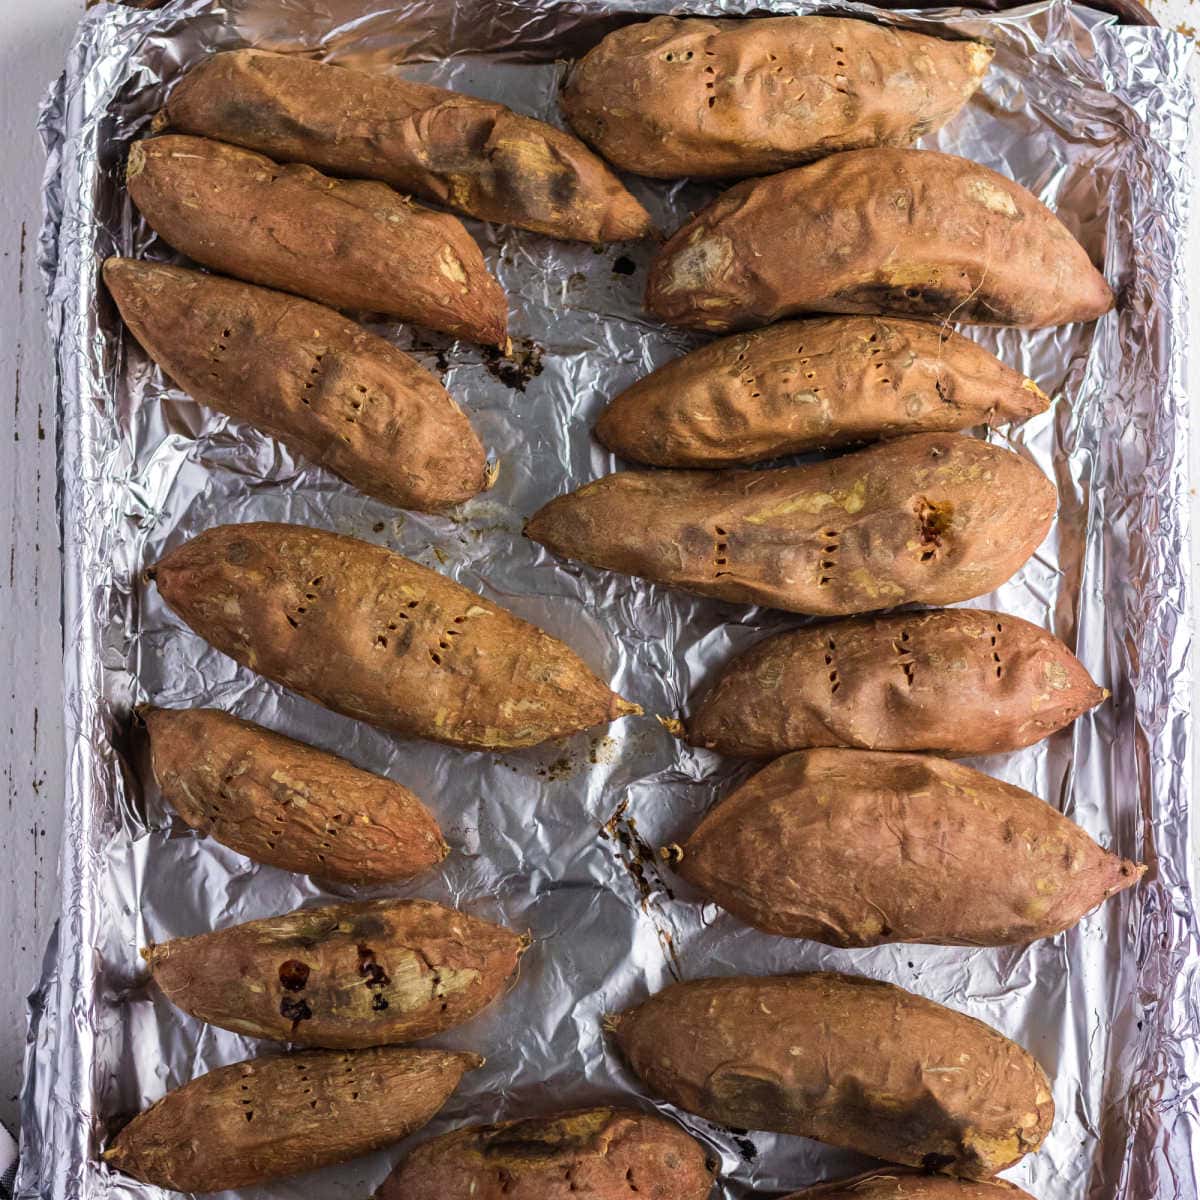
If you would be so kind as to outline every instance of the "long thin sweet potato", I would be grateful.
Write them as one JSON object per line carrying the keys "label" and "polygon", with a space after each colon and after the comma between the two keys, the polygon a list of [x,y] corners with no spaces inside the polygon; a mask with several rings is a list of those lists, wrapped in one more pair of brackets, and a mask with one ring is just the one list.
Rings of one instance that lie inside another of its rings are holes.
{"label": "long thin sweet potato", "polygon": [[112,1167],[140,1181],[176,1191],[205,1193],[243,1187],[341,1162],[398,1141],[426,1124],[453,1092],[465,1072],[483,1064],[478,1055],[432,1050],[378,1048],[349,1053],[310,1051],[261,1057],[218,1068],[168,1093],[125,1126],[102,1158]]}
{"label": "long thin sweet potato", "polygon": [[140,711],[150,733],[153,770],[163,794],[187,824],[257,861],[331,881],[355,883],[385,882],[404,878],[434,867],[449,852],[434,817],[414,794],[390,780],[358,769],[344,759],[214,709],[168,710],[147,707]]}
{"label": "long thin sweet potato", "polygon": [[326,307],[286,294],[183,268],[111,257],[103,266],[104,281],[138,342],[171,379],[200,403],[254,425],[336,473],[367,494],[404,508],[437,510],[466,500],[490,484],[484,450],[466,416],[434,376],[397,348]]}
{"label": "long thin sweet potato", "polygon": [[870,317],[847,317],[779,323],[761,330],[720,339],[663,366],[613,399],[596,423],[595,434],[603,444],[624,458],[657,466],[710,468],[750,463],[796,453],[922,432],[950,432],[984,424],[995,426],[1024,420],[1045,409],[1050,399],[1035,384],[962,335],[924,322]]}
{"label": "long thin sweet potato", "polygon": [[956,434],[923,434],[885,443],[835,460],[773,471],[628,471],[608,476],[545,505],[527,523],[526,534],[559,555],[725,600],[822,615],[864,612],[914,602],[945,604],[984,594],[1003,583],[1023,564],[1044,538],[1056,509],[1056,489],[1040,471],[1008,451]]}
{"label": "long thin sweet potato", "polygon": [[794,170],[735,185],[688,222],[663,247],[651,267],[646,296],[648,311],[668,323],[718,333],[748,328],[802,313],[891,314],[974,324],[1040,327],[1094,320],[1113,307],[1114,295],[1083,249],[1057,217],[1019,184],[977,163],[939,152],[880,148],[845,152]]}
{"label": "long thin sweet potato", "polygon": [[260,154],[204,138],[168,134],[135,143],[130,151],[126,176],[129,195],[150,226],[171,246],[207,267],[256,284],[292,292],[337,308],[376,311],[476,342],[505,347],[508,303],[498,283],[488,272],[479,248],[456,217],[424,208],[379,182],[334,180],[304,165],[279,165]]}
{"label": "long thin sweet potato", "polygon": [[713,809],[674,856],[684,877],[717,903],[761,931],[849,948],[906,942],[977,946],[1021,944],[1063,932],[1110,896],[1134,885],[1146,868],[1105,851],[1080,828],[1036,796],[959,764],[930,756],[827,749],[796,752],[774,761]]}
{"label": "long thin sweet potato", "polygon": [[934,1175],[901,1168],[883,1168],[848,1179],[832,1181],[791,1194],[782,1200],[1034,1200],[1029,1194],[1011,1183],[998,1179],[982,1181],[960,1179],[943,1175]]}
{"label": "long thin sweet potato", "polygon": [[375,1200],[567,1200],[580,1196],[596,1200],[628,1200],[635,1195],[650,1200],[705,1200],[711,1194],[713,1178],[704,1149],[678,1126],[659,1117],[630,1110],[601,1107],[549,1117],[464,1127],[420,1145],[388,1176]]}
{"label": "long thin sweet potato", "polygon": [[252,523],[210,529],[168,554],[149,571],[166,603],[205,639],[242,664],[334,710],[398,732],[465,747],[496,749],[536,745],[641,710],[613,693],[561,642],[440,574],[377,545],[299,525]]}
{"label": "long thin sweet potato", "polygon": [[188,134],[198,134],[247,147],[281,161],[306,163],[334,174],[381,180],[397,188],[488,221],[511,223],[556,237],[596,242],[640,238],[650,231],[650,217],[606,165],[576,138],[548,124],[515,113],[505,105],[384,74],[360,71],[253,48],[214,54],[190,70],[169,95],[163,123]]}
{"label": "long thin sweet potato", "polygon": [[974,41],[948,41],[856,20],[816,16],[785,16],[733,20],[660,16],[611,32],[574,67],[561,103],[573,128],[620,168],[659,178],[696,177],[727,178],[771,173],[837,151],[880,145],[906,145],[944,125],[976,91],[994,55],[990,47]]}
{"label": "long thin sweet potato", "polygon": [[871,750],[920,751],[962,756],[991,754],[1020,749],[1046,738],[1104,700],[1109,692],[1095,684],[1079,660],[1052,634],[1020,618],[987,610],[949,609],[890,615],[818,624],[768,637],[728,664],[687,725],[692,743],[731,756],[773,758],[793,750],[827,746]]}
{"label": "long thin sweet potato", "polygon": [[831,972],[787,976],[715,978],[674,984],[637,1007],[608,1021],[622,1052],[640,1078],[655,1093],[686,1110],[725,1125],[810,1137],[889,1161],[973,1179],[987,1179],[1039,1146],[1052,1124],[1054,1107],[1047,1075],[1026,1051],[984,1023],[887,983]]}
{"label": "long thin sweet potato", "polygon": [[246,1035],[304,1045],[349,1049],[406,1042],[433,1035],[471,1019],[500,994],[527,946],[529,938],[464,913],[424,900],[377,900],[309,908],[208,933],[149,946],[143,952],[155,983],[178,1008],[208,1023]]}

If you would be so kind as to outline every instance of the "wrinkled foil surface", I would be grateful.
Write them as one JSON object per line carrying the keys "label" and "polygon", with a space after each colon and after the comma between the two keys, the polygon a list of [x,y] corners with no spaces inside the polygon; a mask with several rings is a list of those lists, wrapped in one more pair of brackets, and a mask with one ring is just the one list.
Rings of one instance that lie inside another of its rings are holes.
{"label": "wrinkled foil surface", "polygon": [[[555,559],[521,536],[522,520],[547,500],[617,466],[588,433],[607,398],[695,342],[648,320],[639,305],[652,243],[597,249],[468,221],[509,296],[520,367],[500,369],[477,349],[390,324],[372,326],[441,374],[501,464],[497,487],[445,518],[399,512],[367,499],[258,432],[201,407],[170,385],[123,330],[97,276],[112,252],[174,260],[132,210],[121,185],[124,160],[182,69],[214,50],[252,44],[428,79],[554,122],[565,63],[622,21],[669,8],[666,0],[315,0],[177,1],[156,14],[105,6],[88,13],[44,112],[48,218],[41,245],[59,373],[69,776],[61,922],[34,997],[23,1109],[20,1197],[145,1197],[157,1192],[100,1166],[96,1155],[119,1122],[199,1073],[273,1047],[199,1024],[147,989],[138,951],[144,944],[281,912],[326,896],[309,880],[255,864],[175,822],[152,783],[133,705],[217,706],[337,752],[411,786],[436,812],[454,849],[442,871],[392,892],[430,897],[533,931],[534,943],[510,992],[480,1018],[438,1040],[488,1056],[418,1140],[470,1119],[508,1118],[608,1100],[651,1105],[602,1033],[602,1018],[681,977],[826,968],[883,978],[991,1023],[1032,1050],[1053,1078],[1058,1118],[1044,1147],[1007,1174],[1042,1200],[1194,1200],[1197,1193],[1197,931],[1190,905],[1190,629],[1185,388],[1188,42],[1161,29],[1127,28],[1056,0],[989,17],[957,9],[900,15],[840,2],[823,9],[993,42],[998,54],[981,92],[929,145],[970,156],[1016,179],[1057,210],[1116,287],[1120,307],[1095,326],[1033,332],[967,331],[1056,395],[1052,410],[1017,430],[989,435],[1029,458],[1058,483],[1062,508],[1049,539],[1010,584],[976,602],[1046,625],[1073,647],[1113,699],[1045,744],[975,765],[1044,796],[1115,852],[1150,863],[1148,878],[1064,935],[1021,949],[969,950],[907,945],[852,952],[763,936],[696,897],[654,858],[750,770],[683,745],[654,718],[679,715],[731,654],[798,619],[712,602]],[[492,755],[403,741],[321,709],[237,667],[184,627],[138,577],[147,563],[212,524],[263,519],[302,522],[384,543],[461,581],[560,637],[648,715],[532,752]],[[665,1107],[719,1158],[725,1198],[782,1191],[856,1170],[864,1160],[802,1139],[726,1130]],[[242,1193],[285,1200],[366,1200],[406,1148]],[[714,187],[629,180],[665,232],[716,193]],[[751,0],[696,0],[690,12],[750,12]],[[811,12],[807,2],[756,0],[753,12]]]}

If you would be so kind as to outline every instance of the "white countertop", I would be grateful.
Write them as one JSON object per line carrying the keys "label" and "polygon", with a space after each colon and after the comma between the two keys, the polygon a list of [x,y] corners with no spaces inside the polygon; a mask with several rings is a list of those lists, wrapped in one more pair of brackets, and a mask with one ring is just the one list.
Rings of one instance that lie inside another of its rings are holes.
{"label": "white countertop", "polygon": [[[11,414],[12,435],[0,434],[0,659],[0,765],[5,793],[0,821],[0,1122],[13,1122],[25,1036],[24,998],[38,980],[42,951],[58,911],[57,866],[60,841],[63,767],[60,642],[59,536],[55,508],[55,422],[50,388],[49,353],[36,260],[36,241],[41,222],[42,150],[35,129],[38,106],[50,80],[59,73],[72,29],[82,13],[82,0],[0,0],[0,229],[0,410]],[[1160,23],[1190,34],[1200,27],[1200,0],[1147,0]]]}

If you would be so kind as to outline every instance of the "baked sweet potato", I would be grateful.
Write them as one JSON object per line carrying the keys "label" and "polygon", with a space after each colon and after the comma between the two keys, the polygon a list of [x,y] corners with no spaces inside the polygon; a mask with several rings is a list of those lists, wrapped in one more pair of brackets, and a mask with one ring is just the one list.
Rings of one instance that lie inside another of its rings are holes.
{"label": "baked sweet potato", "polygon": [[922,434],[879,445],[832,461],[769,471],[630,471],[610,475],[545,505],[527,524],[526,534],[559,555],[729,601],[824,615],[864,612],[912,602],[944,604],[984,594],[1010,578],[1043,540],[1056,509],[1056,489],[1041,472],[1014,454],[968,437],[952,434]]}
{"label": "baked sweet potato", "polygon": [[563,1200],[580,1195],[597,1200],[626,1200],[634,1194],[647,1200],[708,1200],[714,1179],[702,1146],[672,1122],[636,1111],[600,1107],[556,1116],[464,1127],[420,1145],[394,1170],[377,1193],[377,1200],[503,1200]]}
{"label": "baked sweet potato", "polygon": [[661,16],[611,32],[575,66],[564,91],[561,105],[575,131],[621,169],[661,178],[692,176],[715,178],[768,174],[838,151],[881,145],[906,146],[948,122],[977,89],[993,57],[993,49],[978,42],[944,40],[848,19],[812,16],[728,20]]}
{"label": "baked sweet potato", "polygon": [[146,707],[139,711],[150,733],[153,770],[163,795],[187,824],[254,860],[331,881],[354,883],[386,882],[411,876],[434,867],[449,852],[435,818],[414,794],[390,780],[359,769],[341,758],[214,709],[168,710]]}
{"label": "baked sweet potato", "polygon": [[1108,697],[1067,647],[1050,633],[1020,618],[987,610],[949,609],[822,623],[767,638],[728,664],[687,725],[691,743],[731,756],[773,758],[793,750],[837,746],[870,750],[921,751],[960,756],[993,754],[1020,749],[1050,736]]}
{"label": "baked sweet potato", "polygon": [[1079,243],[1053,213],[1020,185],[977,163],[939,152],[880,148],[845,152],[801,168],[735,185],[688,222],[662,248],[651,267],[646,296],[648,310],[670,324],[716,332],[744,329],[796,314],[817,312],[906,315],[972,324],[1039,327],[1094,320],[1114,306],[1114,295]]}
{"label": "baked sweet potato", "polygon": [[887,1160],[974,1179],[986,1179],[1038,1147],[1050,1128],[1055,1110],[1046,1074],[1026,1051],[983,1023],[887,983],[831,972],[787,976],[713,978],[674,984],[623,1015],[608,1019],[622,1052],[640,1078],[656,1094],[686,1110],[721,1124],[805,1136]]}
{"label": "baked sweet potato", "polygon": [[250,282],[295,293],[338,308],[379,312],[477,342],[504,347],[507,342],[507,301],[497,281],[489,274],[479,249],[458,218],[421,207],[381,182],[331,179],[304,165],[281,165],[250,151],[203,138],[169,134],[135,143],[130,151],[126,176],[129,194],[146,221],[171,246],[207,267]]}
{"label": "baked sweet potato", "polygon": [[152,945],[142,951],[155,983],[173,1004],[202,1021],[246,1035],[305,1045],[349,1049],[406,1042],[436,1034],[471,1019],[500,994],[529,943],[528,936],[425,900],[377,900],[307,908],[205,934]]}
{"label": "baked sweet potato", "polygon": [[251,148],[279,161],[307,163],[334,174],[374,179],[488,221],[509,223],[561,238],[603,242],[643,237],[651,231],[649,215],[601,160],[570,134],[493,102],[392,76],[319,63],[309,59],[251,48],[214,54],[189,71],[169,95],[163,125]]}
{"label": "baked sweet potato", "polygon": [[894,1168],[883,1168],[848,1179],[829,1182],[794,1193],[782,1200],[1034,1200],[1027,1193],[1013,1184],[999,1179],[977,1181]]}
{"label": "baked sweet potato", "polygon": [[612,693],[564,644],[448,578],[377,545],[299,525],[252,523],[211,528],[167,555],[149,571],[166,603],[202,637],[242,664],[334,710],[403,734],[471,748],[504,749],[539,744],[641,710]]}
{"label": "baked sweet potato", "polygon": [[363,492],[400,507],[435,511],[466,500],[490,484],[484,450],[465,415],[435,377],[402,351],[326,307],[283,293],[163,264],[110,257],[103,266],[104,280],[125,322],[143,348],[171,379],[200,403],[262,429],[311,460],[334,471]]}
{"label": "baked sweet potato", "polygon": [[483,1063],[477,1055],[433,1050],[379,1048],[350,1053],[311,1051],[261,1057],[218,1068],[169,1093],[127,1124],[102,1157],[112,1167],[145,1183],[179,1191],[204,1193],[244,1187],[340,1162],[396,1142],[426,1124],[456,1088],[463,1074]]}
{"label": "baked sweet potato", "polygon": [[931,756],[822,748],[788,754],[769,765],[711,810],[684,845],[664,852],[707,897],[761,931],[847,948],[902,942],[976,946],[1022,944],[1063,932],[1110,896],[1135,884],[1146,868],[1103,850],[1086,832],[1036,796],[960,764]]}
{"label": "baked sweet potato", "polygon": [[1049,397],[1032,381],[1006,366],[980,346],[957,333],[918,321],[869,317],[848,317],[789,322],[715,341],[660,368],[613,399],[594,426],[598,440],[621,457],[657,466],[709,468],[751,463],[795,453],[922,432],[950,432],[984,424],[996,426],[1025,420],[1048,407]]}

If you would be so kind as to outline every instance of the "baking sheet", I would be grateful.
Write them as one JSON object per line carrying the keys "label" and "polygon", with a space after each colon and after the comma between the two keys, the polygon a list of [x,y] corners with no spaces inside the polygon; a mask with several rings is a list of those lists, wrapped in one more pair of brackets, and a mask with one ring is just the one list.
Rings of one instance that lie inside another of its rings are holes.
{"label": "baking sheet", "polygon": [[[1120,306],[1093,328],[969,332],[1057,396],[1052,411],[997,439],[1030,458],[1059,483],[1060,517],[1047,542],[1014,580],[978,603],[1037,621],[1065,639],[1114,698],[1045,745],[975,764],[1047,798],[1113,851],[1151,863],[1148,879],[1062,936],[1024,949],[968,950],[907,945],[852,952],[766,937],[706,905],[654,861],[653,847],[683,835],[748,769],[677,742],[653,717],[677,714],[732,653],[796,619],[694,598],[552,558],[520,535],[522,520],[548,499],[616,466],[587,433],[608,396],[695,343],[646,319],[639,304],[652,244],[595,249],[468,221],[509,296],[519,367],[488,363],[478,349],[389,324],[372,326],[440,372],[502,464],[498,486],[448,518],[401,513],[365,498],[256,431],[198,406],[167,382],[124,332],[98,282],[99,263],[112,252],[175,260],[132,211],[121,186],[122,163],[181,69],[213,50],[253,43],[431,80],[554,122],[563,62],[629,18],[669,9],[664,1],[384,0],[178,0],[155,14],[105,6],[88,14],[44,110],[48,217],[40,248],[58,351],[69,774],[62,922],[32,1006],[19,1197],[149,1196],[157,1192],[95,1162],[108,1131],[172,1086],[271,1046],[202,1026],[145,988],[138,946],[287,910],[322,896],[309,881],[249,861],[174,824],[147,773],[144,746],[129,724],[133,704],[215,705],[335,751],[411,786],[436,812],[455,851],[441,872],[392,893],[429,896],[532,931],[535,940],[512,991],[482,1017],[435,1042],[488,1056],[419,1140],[468,1119],[505,1118],[612,1099],[650,1105],[601,1033],[600,1018],[683,976],[830,968],[882,977],[989,1022],[1031,1049],[1053,1077],[1059,1119],[1041,1151],[1007,1174],[1043,1200],[1194,1200],[1196,1190],[1197,946],[1189,863],[1190,629],[1185,387],[1188,41],[1159,29],[1127,28],[1056,0],[988,17],[953,8],[911,15],[829,3],[826,10],[993,41],[998,55],[980,95],[928,145],[966,155],[1014,177],[1059,211],[1115,284]],[[303,522],[384,543],[473,587],[563,639],[649,715],[536,751],[491,756],[401,740],[322,710],[237,667],[189,632],[138,579],[144,565],[211,524],[263,519]],[[786,1189],[849,1172],[864,1160],[800,1139],[728,1130],[673,1112],[720,1159],[726,1198]],[[405,1148],[240,1194],[365,1200]],[[711,186],[629,182],[666,231],[714,194]],[[696,13],[810,12],[815,4],[691,3]]]}

